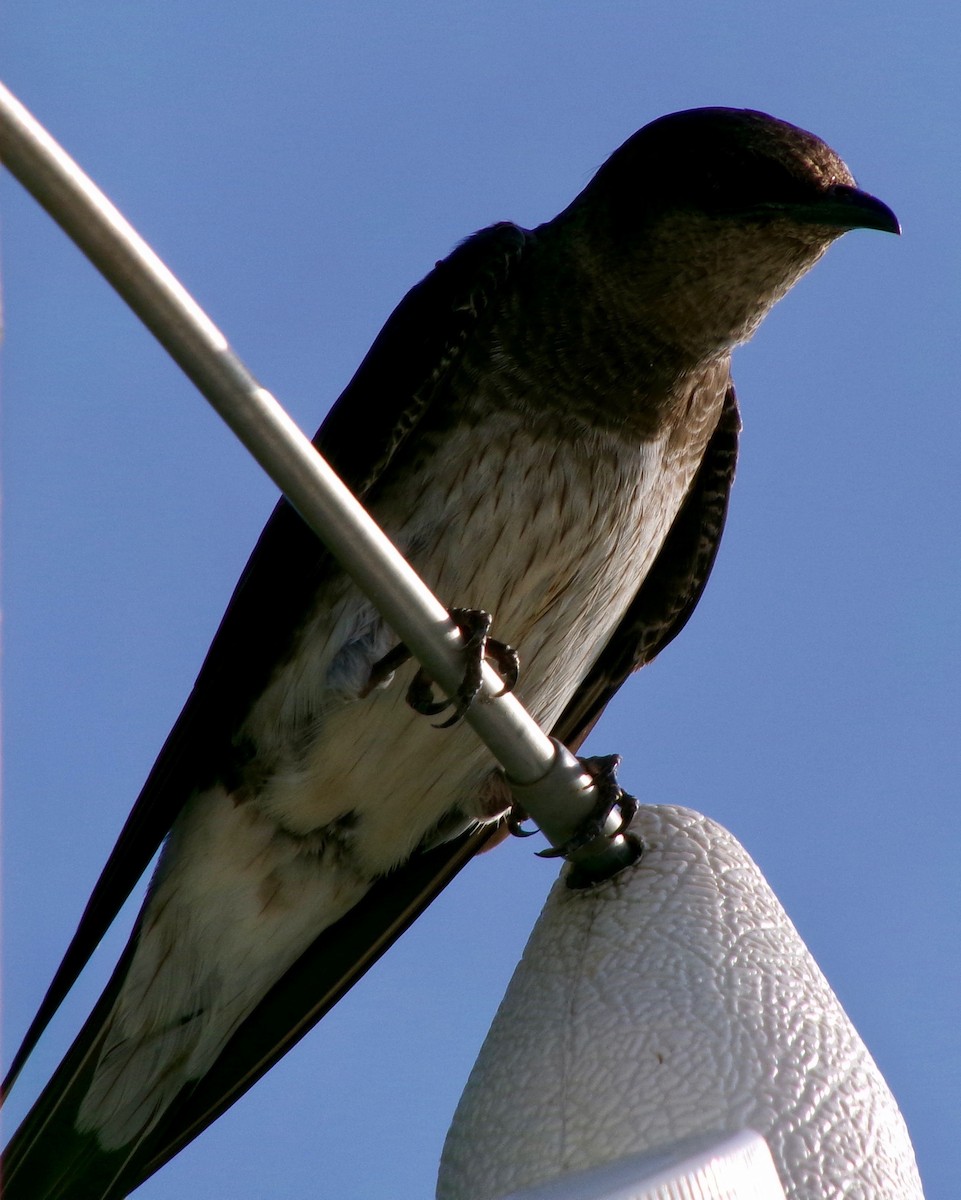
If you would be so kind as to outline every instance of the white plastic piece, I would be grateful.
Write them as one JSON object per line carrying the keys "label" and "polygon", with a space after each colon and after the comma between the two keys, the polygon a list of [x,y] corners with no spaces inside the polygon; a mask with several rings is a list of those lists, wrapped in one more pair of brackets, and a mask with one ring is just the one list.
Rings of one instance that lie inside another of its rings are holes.
{"label": "white plastic piece", "polygon": [[595,889],[573,892],[561,878],[548,899],[476,1063],[448,1134],[438,1181],[439,1200],[488,1200],[625,1157],[662,1150],[687,1137],[751,1129],[766,1138],[788,1200],[921,1200],[922,1191],[908,1134],[894,1099],[860,1038],[756,865],[732,835],[702,815],[676,807],[644,807],[631,827],[647,848],[638,863]]}
{"label": "white plastic piece", "polygon": [[763,1138],[752,1131],[747,1130],[727,1138],[700,1138],[680,1144],[663,1154],[634,1156],[514,1193],[503,1200],[786,1200],[770,1152]]}

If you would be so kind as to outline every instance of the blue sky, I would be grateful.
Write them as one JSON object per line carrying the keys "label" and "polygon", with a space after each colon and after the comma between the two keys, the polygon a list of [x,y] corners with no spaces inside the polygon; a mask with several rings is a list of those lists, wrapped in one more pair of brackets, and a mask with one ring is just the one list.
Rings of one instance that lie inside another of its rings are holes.
{"label": "blue sky", "polygon": [[[812,3],[423,3],[65,3],[6,4],[3,78],[87,169],[202,302],[253,370],[312,433],[398,298],[466,233],[500,218],[534,225],[562,208],[624,137],[663,112],[710,103],[761,108],[820,133],[903,219],[904,238],[852,233],[781,304],[734,362],[746,429],[728,529],[710,588],[684,635],[617,699],[590,746],[624,755],[623,782],[644,801],[690,804],[728,825],[758,860],[879,1062],[906,1113],[930,1198],[954,1195],[961,1167],[957,1128],[961,995],[958,505],[961,249],[958,231],[961,13],[954,4]],[[275,494],[271,486],[143,329],[34,203],[8,177],[2,181],[6,332],[3,360],[6,1053],[10,1052],[41,997],[98,871],[183,700]],[[412,1197],[429,1195],[446,1126],[483,1035],[557,869],[517,842],[479,860],[335,1012],[228,1115],[138,1193],[138,1197]],[[123,940],[118,932],[26,1075],[17,1113],[67,1043]]]}

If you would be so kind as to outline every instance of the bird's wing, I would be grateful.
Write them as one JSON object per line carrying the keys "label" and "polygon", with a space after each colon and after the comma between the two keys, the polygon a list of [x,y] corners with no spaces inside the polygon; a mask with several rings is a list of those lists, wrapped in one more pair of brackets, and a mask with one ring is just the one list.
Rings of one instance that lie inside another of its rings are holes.
{"label": "bird's wing", "polygon": [[[241,577],[188,700],[157,759],[97,883],[63,959],[3,1083],[4,1095],[152,858],[190,794],[229,772],[233,734],[293,639],[319,586],[338,567],[286,500],[281,500],[268,522]],[[361,499],[426,412],[442,380],[495,296],[500,293],[531,235],[513,224],[499,223],[467,239],[406,295],[383,327],[355,375],[326,418],[313,442]]]}
{"label": "bird's wing", "polygon": [[[123,1176],[129,1189],[150,1176],[229,1107],[314,1026],[400,936],[476,853],[498,836],[498,827],[486,827],[413,857],[406,865],[374,885],[345,918],[325,931],[268,994],[233,1036],[210,1071],[191,1091],[176,1102],[138,1150],[137,1160]],[[725,521],[737,456],[740,418],[733,386],[728,389],[721,415],[698,472],[660,552],[637,595],[605,649],[551,732],[573,750],[581,745],[616,691],[630,674],[652,660],[682,630],[700,598],[713,565]]]}

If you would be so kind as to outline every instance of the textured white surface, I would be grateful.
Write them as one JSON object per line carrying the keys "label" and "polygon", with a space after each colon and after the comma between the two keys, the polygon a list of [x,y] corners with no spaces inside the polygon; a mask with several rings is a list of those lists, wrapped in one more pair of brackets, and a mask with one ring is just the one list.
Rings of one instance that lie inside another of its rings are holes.
{"label": "textured white surface", "polygon": [[786,1200],[768,1147],[763,1138],[750,1130],[729,1137],[689,1139],[663,1154],[634,1155],[597,1168],[567,1174],[562,1178],[513,1193],[504,1200]]}
{"label": "textured white surface", "polygon": [[647,848],[639,864],[591,892],[570,892],[560,880],[551,893],[473,1070],[448,1135],[438,1179],[439,1200],[484,1200],[631,1154],[657,1150],[689,1136],[752,1128],[767,1139],[789,1200],[916,1200],[923,1195],[909,1138],[895,1101],[863,1043],[756,865],[732,835],[701,815],[682,808],[643,807],[633,826]]}

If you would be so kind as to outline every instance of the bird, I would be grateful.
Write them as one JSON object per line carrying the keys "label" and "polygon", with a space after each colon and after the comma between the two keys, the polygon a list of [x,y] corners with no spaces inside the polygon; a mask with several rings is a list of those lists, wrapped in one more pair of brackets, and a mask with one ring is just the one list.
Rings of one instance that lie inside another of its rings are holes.
{"label": "bird", "polygon": [[[531,230],[503,221],[466,238],[401,300],[318,432],[315,444],[450,610],[490,611],[497,636],[519,650],[517,696],[542,725],[576,751],[624,680],[674,640],[701,597],[722,535],[738,451],[740,414],[731,376],[731,354],[840,235],[858,227],[900,233],[892,209],[859,187],[842,159],[817,136],[759,111],[714,107],[669,113],[627,138],[561,214]],[[283,498],[254,549],[181,715],[159,754],[7,1079],[10,1083],[157,848],[164,847],[126,949],[91,1016],[6,1151],[6,1197],[122,1197],[165,1162],[246,1089],[328,1009],[474,853],[503,829],[511,797],[489,753],[463,723],[439,730],[407,701],[413,665],[398,665],[397,637]]]}

